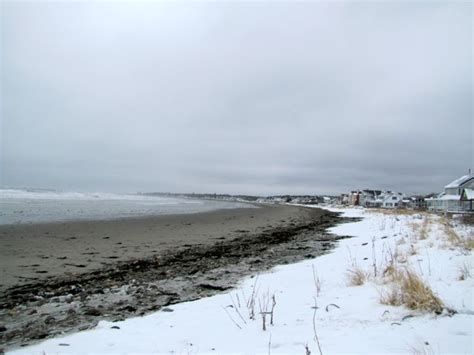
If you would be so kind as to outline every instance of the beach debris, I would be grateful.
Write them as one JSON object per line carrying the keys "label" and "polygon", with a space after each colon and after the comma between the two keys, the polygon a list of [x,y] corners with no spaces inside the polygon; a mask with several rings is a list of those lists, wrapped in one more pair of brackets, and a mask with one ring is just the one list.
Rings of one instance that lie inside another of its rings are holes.
{"label": "beach debris", "polygon": [[56,318],[50,315],[48,316],[44,319],[44,322],[47,324],[54,324],[56,322]]}
{"label": "beach debris", "polygon": [[101,316],[103,312],[96,308],[89,308],[85,310],[84,315],[93,316]]}
{"label": "beach debris", "polygon": [[330,307],[334,307],[338,309],[340,309],[340,308],[337,304],[331,303],[332,304],[328,304],[326,307],[326,312],[329,312]]}
{"label": "beach debris", "polygon": [[232,288],[228,286],[222,286],[210,284],[206,284],[202,283],[197,286],[204,289],[212,290],[223,291],[230,289]]}
{"label": "beach debris", "polygon": [[137,308],[131,305],[127,305],[127,306],[120,308],[120,311],[126,311],[132,313],[137,311]]}

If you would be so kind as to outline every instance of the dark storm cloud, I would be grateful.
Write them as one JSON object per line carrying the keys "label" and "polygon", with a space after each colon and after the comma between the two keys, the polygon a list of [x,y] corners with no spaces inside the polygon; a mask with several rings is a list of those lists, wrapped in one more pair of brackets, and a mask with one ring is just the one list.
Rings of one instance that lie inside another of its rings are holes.
{"label": "dark storm cloud", "polygon": [[467,2],[422,2],[418,3],[334,2],[183,3],[83,2],[6,2],[2,2],[2,94],[2,186],[38,186],[67,189],[135,191],[188,191],[268,194],[279,193],[335,193],[354,188],[374,187],[414,192],[436,191],[473,165],[472,68],[472,5]]}

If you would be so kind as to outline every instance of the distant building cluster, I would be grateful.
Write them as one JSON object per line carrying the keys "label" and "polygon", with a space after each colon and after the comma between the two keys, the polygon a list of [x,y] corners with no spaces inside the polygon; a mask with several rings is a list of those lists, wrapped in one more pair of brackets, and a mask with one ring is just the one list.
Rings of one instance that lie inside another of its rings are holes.
{"label": "distant building cluster", "polygon": [[443,193],[424,196],[406,196],[400,192],[367,189],[363,190],[355,190],[339,196],[338,203],[343,205],[358,206],[369,208],[401,208],[426,209],[437,212],[449,212],[453,213],[466,212],[474,213],[474,174],[470,173],[465,175],[446,185]]}
{"label": "distant building cluster", "polygon": [[348,194],[342,194],[340,197],[340,202],[345,205],[360,206],[370,208],[386,208],[409,207],[415,207],[414,205],[417,200],[416,198],[405,198],[404,194],[400,192],[388,191],[366,189],[364,190],[356,190],[352,191]]}

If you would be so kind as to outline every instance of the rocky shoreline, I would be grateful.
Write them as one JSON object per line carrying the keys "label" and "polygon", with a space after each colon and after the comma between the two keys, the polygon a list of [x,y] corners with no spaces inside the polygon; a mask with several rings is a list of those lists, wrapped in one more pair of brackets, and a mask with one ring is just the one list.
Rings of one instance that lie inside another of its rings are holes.
{"label": "rocky shoreline", "polygon": [[0,342],[5,349],[29,345],[42,339],[94,327],[102,319],[116,321],[157,311],[173,311],[170,305],[209,296],[234,287],[242,277],[255,274],[280,264],[285,264],[308,258],[313,258],[333,248],[335,241],[342,238],[327,233],[325,229],[343,221],[336,213],[311,208],[310,214],[312,218],[283,226],[265,229],[256,234],[241,229],[240,236],[228,240],[224,238],[210,245],[185,245],[176,249],[144,258],[137,258],[124,262],[118,262],[90,272],[57,277],[40,282],[26,284],[10,288],[0,295]]}

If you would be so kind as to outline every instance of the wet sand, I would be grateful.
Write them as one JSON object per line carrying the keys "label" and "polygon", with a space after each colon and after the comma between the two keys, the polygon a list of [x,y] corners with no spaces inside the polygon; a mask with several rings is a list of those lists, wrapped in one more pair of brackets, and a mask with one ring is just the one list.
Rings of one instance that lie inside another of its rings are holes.
{"label": "wet sand", "polygon": [[214,243],[218,240],[231,239],[245,233],[254,234],[266,228],[272,228],[293,223],[299,223],[308,218],[309,214],[302,208],[286,206],[263,206],[258,208],[243,208],[182,215],[175,215],[100,221],[79,221],[23,225],[0,225],[0,270],[1,274],[0,293],[10,287],[43,280],[65,274],[82,273],[91,271],[112,263],[137,258],[143,258],[185,246]]}
{"label": "wet sand", "polygon": [[343,220],[334,213],[318,209],[289,206],[263,206],[259,208],[225,210],[195,214],[126,219],[107,221],[73,222],[19,226],[0,226],[0,260],[3,288],[0,294],[0,344],[12,348],[60,334],[94,327],[100,319],[118,320],[159,310],[176,303],[205,297],[234,287],[241,278],[275,266],[317,256],[331,250],[337,238],[327,233],[325,229]]}

